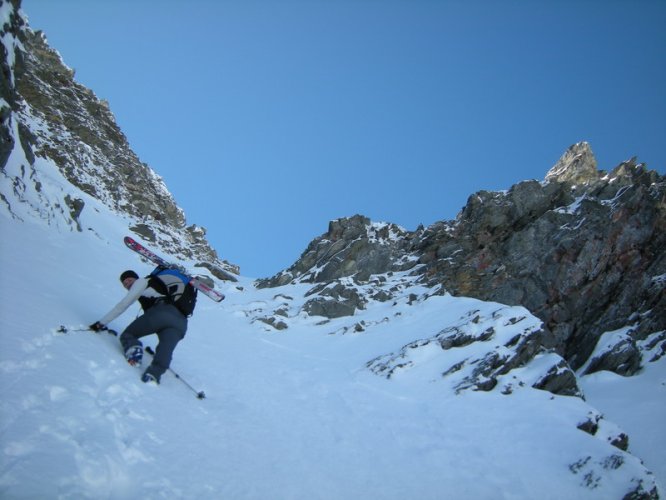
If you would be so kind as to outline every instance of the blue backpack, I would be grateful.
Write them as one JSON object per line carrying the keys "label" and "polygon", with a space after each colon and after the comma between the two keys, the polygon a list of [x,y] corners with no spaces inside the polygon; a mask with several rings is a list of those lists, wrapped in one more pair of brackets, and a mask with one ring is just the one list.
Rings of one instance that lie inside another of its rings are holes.
{"label": "blue backpack", "polygon": [[167,302],[176,306],[182,314],[188,317],[192,315],[196,305],[197,293],[197,289],[190,284],[190,278],[175,267],[157,266],[148,277],[149,285],[159,293],[165,296]]}

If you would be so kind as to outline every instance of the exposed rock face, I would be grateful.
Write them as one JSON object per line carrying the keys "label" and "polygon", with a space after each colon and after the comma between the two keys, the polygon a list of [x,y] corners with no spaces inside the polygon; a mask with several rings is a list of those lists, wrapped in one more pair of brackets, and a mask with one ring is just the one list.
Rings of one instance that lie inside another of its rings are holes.
{"label": "exposed rock face", "polygon": [[[1,200],[13,215],[17,203],[30,203],[26,190],[40,193],[40,171],[35,166],[36,158],[47,159],[55,165],[68,182],[121,214],[128,215],[137,222],[130,228],[147,241],[158,242],[161,248],[184,258],[198,260],[220,279],[234,279],[233,274],[239,271],[237,267],[220,260],[205,238],[205,229],[194,225],[187,226],[184,213],[177,205],[161,178],[135,155],[117,124],[107,102],[98,99],[94,93],[74,80],[74,72],[64,64],[58,53],[49,47],[43,33],[31,31],[18,11],[20,2],[15,0],[9,23],[2,27],[2,35],[12,41],[13,51],[2,58],[2,78],[0,82],[0,96],[5,101],[0,116],[0,173],[13,188],[12,192],[3,191]],[[69,207],[59,211],[71,218],[71,227],[83,231],[78,218],[86,209],[84,200],[70,198],[57,201],[41,199],[41,207],[35,207],[36,212],[44,211],[44,205]],[[6,170],[7,160],[16,146],[21,148],[20,155],[25,158],[18,173]]]}
{"label": "exposed rock face", "polygon": [[600,173],[597,170],[597,162],[588,143],[582,142],[572,146],[567,150],[556,164],[546,175],[546,181],[567,182],[575,185],[580,184],[585,184],[600,177]]}
{"label": "exposed rock face", "polygon": [[[423,276],[430,283],[442,283],[451,293],[525,306],[542,319],[551,333],[550,342],[578,369],[590,355],[601,333],[634,324],[634,337],[639,338],[666,328],[664,283],[661,278],[666,272],[666,183],[664,178],[631,161],[623,163],[609,174],[592,171],[589,146],[583,143],[572,147],[549,174],[547,183],[528,181],[514,186],[506,193],[478,193],[472,196],[459,218],[453,234],[424,234],[414,248],[426,255]],[[567,179],[575,179],[580,184],[573,184]]]}
{"label": "exposed rock face", "polygon": [[[7,46],[14,47],[19,43],[16,34],[24,27],[24,19],[17,14],[20,4],[20,0],[10,0],[9,2],[13,7],[7,23],[0,27],[0,36],[7,38],[7,44],[0,44],[1,55],[0,60],[0,97],[6,104],[0,106],[0,167],[5,165],[15,144],[14,137],[12,133],[12,109],[11,104],[17,101],[17,95],[13,70],[13,64],[15,57],[15,50],[8,50]],[[1,199],[6,202],[4,192]]]}
{"label": "exposed rock face", "polygon": [[[258,286],[275,286],[291,282],[320,283],[312,292],[317,300],[306,309],[332,318],[364,307],[364,299],[340,293],[340,286],[350,288],[382,279],[381,274],[407,271],[436,293],[448,293],[512,305],[523,305],[544,321],[543,347],[561,354],[576,370],[586,362],[604,332],[630,326],[630,337],[636,342],[666,328],[666,179],[633,159],[621,164],[610,173],[597,170],[594,156],[587,142],[572,145],[546,176],[545,182],[527,181],[515,185],[505,192],[481,191],[469,197],[466,205],[455,221],[444,221],[410,232],[391,224],[371,223],[366,217],[356,216],[331,222],[328,232],[313,241],[295,264],[275,277],[259,282]],[[636,371],[641,364],[626,357],[632,350],[620,349],[623,355],[614,357],[616,363],[606,367],[626,376]],[[373,300],[392,300],[392,292],[384,288],[373,291]],[[336,306],[320,307],[324,301],[331,301],[331,289],[337,289]]]}
{"label": "exposed rock face", "polygon": [[327,233],[313,240],[297,262],[288,269],[269,279],[258,280],[259,288],[280,286],[294,281],[316,283],[326,283],[339,278],[350,276],[362,281],[367,281],[371,275],[384,273],[390,271],[399,271],[413,267],[417,263],[403,257],[408,253],[409,247],[408,234],[405,230],[394,224],[373,224],[367,217],[356,215],[352,217],[330,221]]}
{"label": "exposed rock face", "polygon": [[[279,286],[292,282],[316,283],[308,295],[313,296],[302,309],[309,314],[331,318],[352,315],[358,309],[363,309],[368,299],[381,300],[388,300],[394,296],[391,292],[381,285],[385,278],[375,276],[388,272],[398,272],[411,269],[418,263],[409,253],[410,241],[408,232],[394,224],[372,223],[367,217],[356,215],[350,218],[334,220],[330,222],[328,232],[311,242],[299,260],[288,269],[269,279],[260,280],[256,283],[259,288]],[[370,282],[372,277],[376,286],[360,294],[355,284]]]}

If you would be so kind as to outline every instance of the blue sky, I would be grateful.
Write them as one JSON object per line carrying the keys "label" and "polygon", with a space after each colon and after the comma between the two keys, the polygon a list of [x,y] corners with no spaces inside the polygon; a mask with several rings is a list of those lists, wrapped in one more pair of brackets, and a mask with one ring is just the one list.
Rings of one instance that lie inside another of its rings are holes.
{"label": "blue sky", "polygon": [[34,30],[43,29],[50,43],[76,72],[76,79],[107,101],[136,154],[162,176],[190,222],[207,227],[209,240],[221,257],[240,265],[244,276],[267,277],[293,264],[311,240],[327,230],[329,220],[360,213],[376,221],[394,222],[408,229],[454,218],[471,194],[479,190],[501,190],[525,179],[540,179],[573,142],[589,141],[601,168],[607,170],[633,156],[663,174],[666,167],[666,2],[662,0],[457,1],[415,0],[266,1],[164,0],[24,0],[22,6]]}

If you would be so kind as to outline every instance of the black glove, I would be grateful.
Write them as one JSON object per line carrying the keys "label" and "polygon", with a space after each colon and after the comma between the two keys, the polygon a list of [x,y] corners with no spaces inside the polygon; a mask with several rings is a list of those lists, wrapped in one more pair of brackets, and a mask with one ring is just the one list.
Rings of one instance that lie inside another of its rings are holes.
{"label": "black glove", "polygon": [[107,329],[107,327],[99,322],[98,320],[97,322],[96,322],[89,326],[90,329],[96,332],[99,332]]}

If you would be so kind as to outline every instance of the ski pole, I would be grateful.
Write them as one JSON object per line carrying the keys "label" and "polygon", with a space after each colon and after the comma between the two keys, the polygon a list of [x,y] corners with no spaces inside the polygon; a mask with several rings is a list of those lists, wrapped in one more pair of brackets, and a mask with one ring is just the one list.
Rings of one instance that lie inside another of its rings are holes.
{"label": "ski pole", "polygon": [[[187,386],[191,391],[195,393],[198,399],[203,399],[206,397],[204,391],[198,391],[191,386],[190,384],[171,368],[167,368],[173,375]],[[154,357],[155,353],[153,349],[149,346],[145,347],[145,351],[149,353],[150,355]]]}
{"label": "ski pole", "polygon": [[[93,331],[92,329],[88,328],[67,328],[66,326],[62,325],[61,325],[59,329],[56,331],[59,333],[78,332],[87,331]],[[104,331],[112,335],[116,336],[118,335],[116,331],[105,327],[100,330],[100,331]]]}

